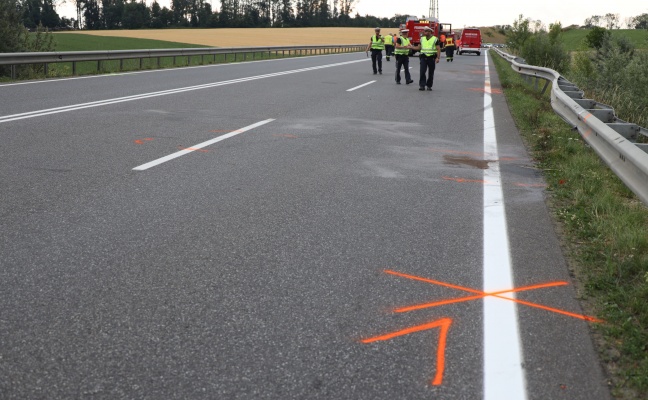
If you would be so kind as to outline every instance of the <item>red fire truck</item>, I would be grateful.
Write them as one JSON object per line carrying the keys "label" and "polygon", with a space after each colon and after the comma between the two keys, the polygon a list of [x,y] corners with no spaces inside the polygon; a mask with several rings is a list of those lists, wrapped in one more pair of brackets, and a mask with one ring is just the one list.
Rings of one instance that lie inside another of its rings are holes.
{"label": "red fire truck", "polygon": [[[421,38],[424,34],[424,30],[427,26],[432,28],[433,35],[440,39],[440,35],[443,33],[447,36],[450,34],[454,35],[451,24],[443,23],[439,23],[436,18],[419,18],[415,16],[408,16],[404,24],[400,24],[400,29],[409,29],[408,38],[413,46],[416,46],[420,44]],[[415,51],[410,51],[410,55],[414,55]]]}

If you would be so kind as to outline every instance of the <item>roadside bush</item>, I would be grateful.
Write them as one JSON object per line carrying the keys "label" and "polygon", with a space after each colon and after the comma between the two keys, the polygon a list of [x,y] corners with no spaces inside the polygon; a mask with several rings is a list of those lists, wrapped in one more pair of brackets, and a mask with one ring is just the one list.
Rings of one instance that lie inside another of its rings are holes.
{"label": "roadside bush", "polygon": [[603,46],[604,42],[610,38],[611,34],[607,29],[600,27],[594,26],[586,36],[585,41],[588,46],[592,48],[599,49]]}
{"label": "roadside bush", "polygon": [[589,94],[588,96],[613,107],[620,118],[645,127],[648,126],[648,96],[645,95],[645,91],[648,86],[648,54],[644,51],[636,51],[628,39],[621,37],[613,37],[607,36],[603,41],[600,48],[594,52],[583,52],[575,55],[572,65],[570,79]]}
{"label": "roadside bush", "polygon": [[527,39],[521,49],[520,54],[525,60],[530,65],[540,66],[552,69],[562,73],[566,72],[569,68],[570,64],[570,55],[560,43],[552,43],[550,36],[543,32],[534,35]]}

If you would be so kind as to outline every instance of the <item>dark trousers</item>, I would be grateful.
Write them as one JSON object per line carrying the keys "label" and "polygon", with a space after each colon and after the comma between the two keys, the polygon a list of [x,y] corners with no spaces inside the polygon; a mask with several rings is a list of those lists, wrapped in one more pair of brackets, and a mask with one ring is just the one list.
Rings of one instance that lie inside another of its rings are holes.
{"label": "dark trousers", "polygon": [[400,73],[401,67],[404,67],[404,71],[406,83],[411,81],[411,76],[409,70],[409,56],[405,55],[396,55],[396,68],[395,79],[397,83],[401,81]]}
{"label": "dark trousers", "polygon": [[[429,57],[420,56],[420,70],[419,87],[422,88],[426,86],[430,89],[433,85],[435,67],[436,55]],[[427,74],[427,80],[426,77],[426,72]]]}
{"label": "dark trousers", "polygon": [[[382,72],[382,50],[371,49],[371,56],[373,71],[375,75],[378,72]],[[378,69],[376,65],[376,63],[378,65]]]}
{"label": "dark trousers", "polygon": [[453,46],[447,46],[445,47],[446,57],[447,59],[452,60],[454,55],[455,47]]}
{"label": "dark trousers", "polygon": [[385,52],[387,60],[389,60],[390,56],[394,55],[394,46],[392,45],[385,45]]}

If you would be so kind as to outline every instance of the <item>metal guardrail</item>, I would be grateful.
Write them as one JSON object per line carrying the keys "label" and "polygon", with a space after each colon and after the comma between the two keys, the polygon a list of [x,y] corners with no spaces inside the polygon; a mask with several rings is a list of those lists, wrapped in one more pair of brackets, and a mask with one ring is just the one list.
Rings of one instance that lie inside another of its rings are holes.
{"label": "metal guardrail", "polygon": [[635,143],[639,135],[648,136],[648,130],[635,124],[624,121],[617,117],[612,107],[599,103],[592,99],[585,99],[583,91],[552,69],[528,65],[521,59],[497,49],[494,50],[508,61],[516,72],[527,77],[535,77],[536,88],[538,88],[539,78],[546,81],[542,93],[546,91],[548,85],[552,82],[551,97],[552,108],[558,115],[580,133],[583,138],[615,173],[641,200],[644,204],[648,206],[648,144]]}
{"label": "metal guardrail", "polygon": [[[91,51],[73,52],[33,52],[11,53],[0,53],[0,65],[11,65],[12,79],[16,79],[16,66],[28,64],[45,64],[45,71],[47,71],[47,65],[53,63],[72,63],[72,73],[76,74],[76,62],[98,61],[98,70],[100,70],[102,61],[114,60],[139,59],[141,69],[143,59],[157,58],[159,67],[161,57],[183,57],[202,56],[204,62],[204,56],[213,56],[215,61],[216,55],[225,55],[234,54],[236,62],[236,54],[243,54],[243,60],[247,60],[247,54],[252,54],[253,60],[256,53],[266,53],[270,55],[274,52],[277,57],[281,51],[282,56],[289,55],[322,54],[365,51],[366,45],[354,44],[356,45],[326,45],[255,47],[225,48],[192,48],[170,49],[124,50]],[[120,62],[120,69],[124,66]]]}

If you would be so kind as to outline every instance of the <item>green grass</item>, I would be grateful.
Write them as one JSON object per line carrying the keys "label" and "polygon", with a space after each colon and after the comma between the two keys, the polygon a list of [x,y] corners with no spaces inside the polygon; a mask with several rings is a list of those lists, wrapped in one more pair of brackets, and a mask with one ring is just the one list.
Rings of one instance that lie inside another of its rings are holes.
{"label": "green grass", "polygon": [[[571,29],[561,34],[561,39],[567,51],[581,51],[588,50],[587,46],[585,43],[585,38],[590,31],[590,29]],[[624,36],[628,38],[637,49],[648,49],[648,30],[627,29],[611,30],[613,36]]]}
{"label": "green grass", "polygon": [[571,129],[552,110],[548,94],[541,95],[521,79],[502,58],[493,56],[496,67],[512,114],[529,150],[541,169],[545,171],[549,202],[557,222],[562,228],[567,256],[576,280],[581,286],[581,296],[587,313],[593,314],[606,322],[592,325],[596,345],[612,381],[612,394],[619,399],[648,398],[648,208],[641,203],[582,140],[579,134]]}

